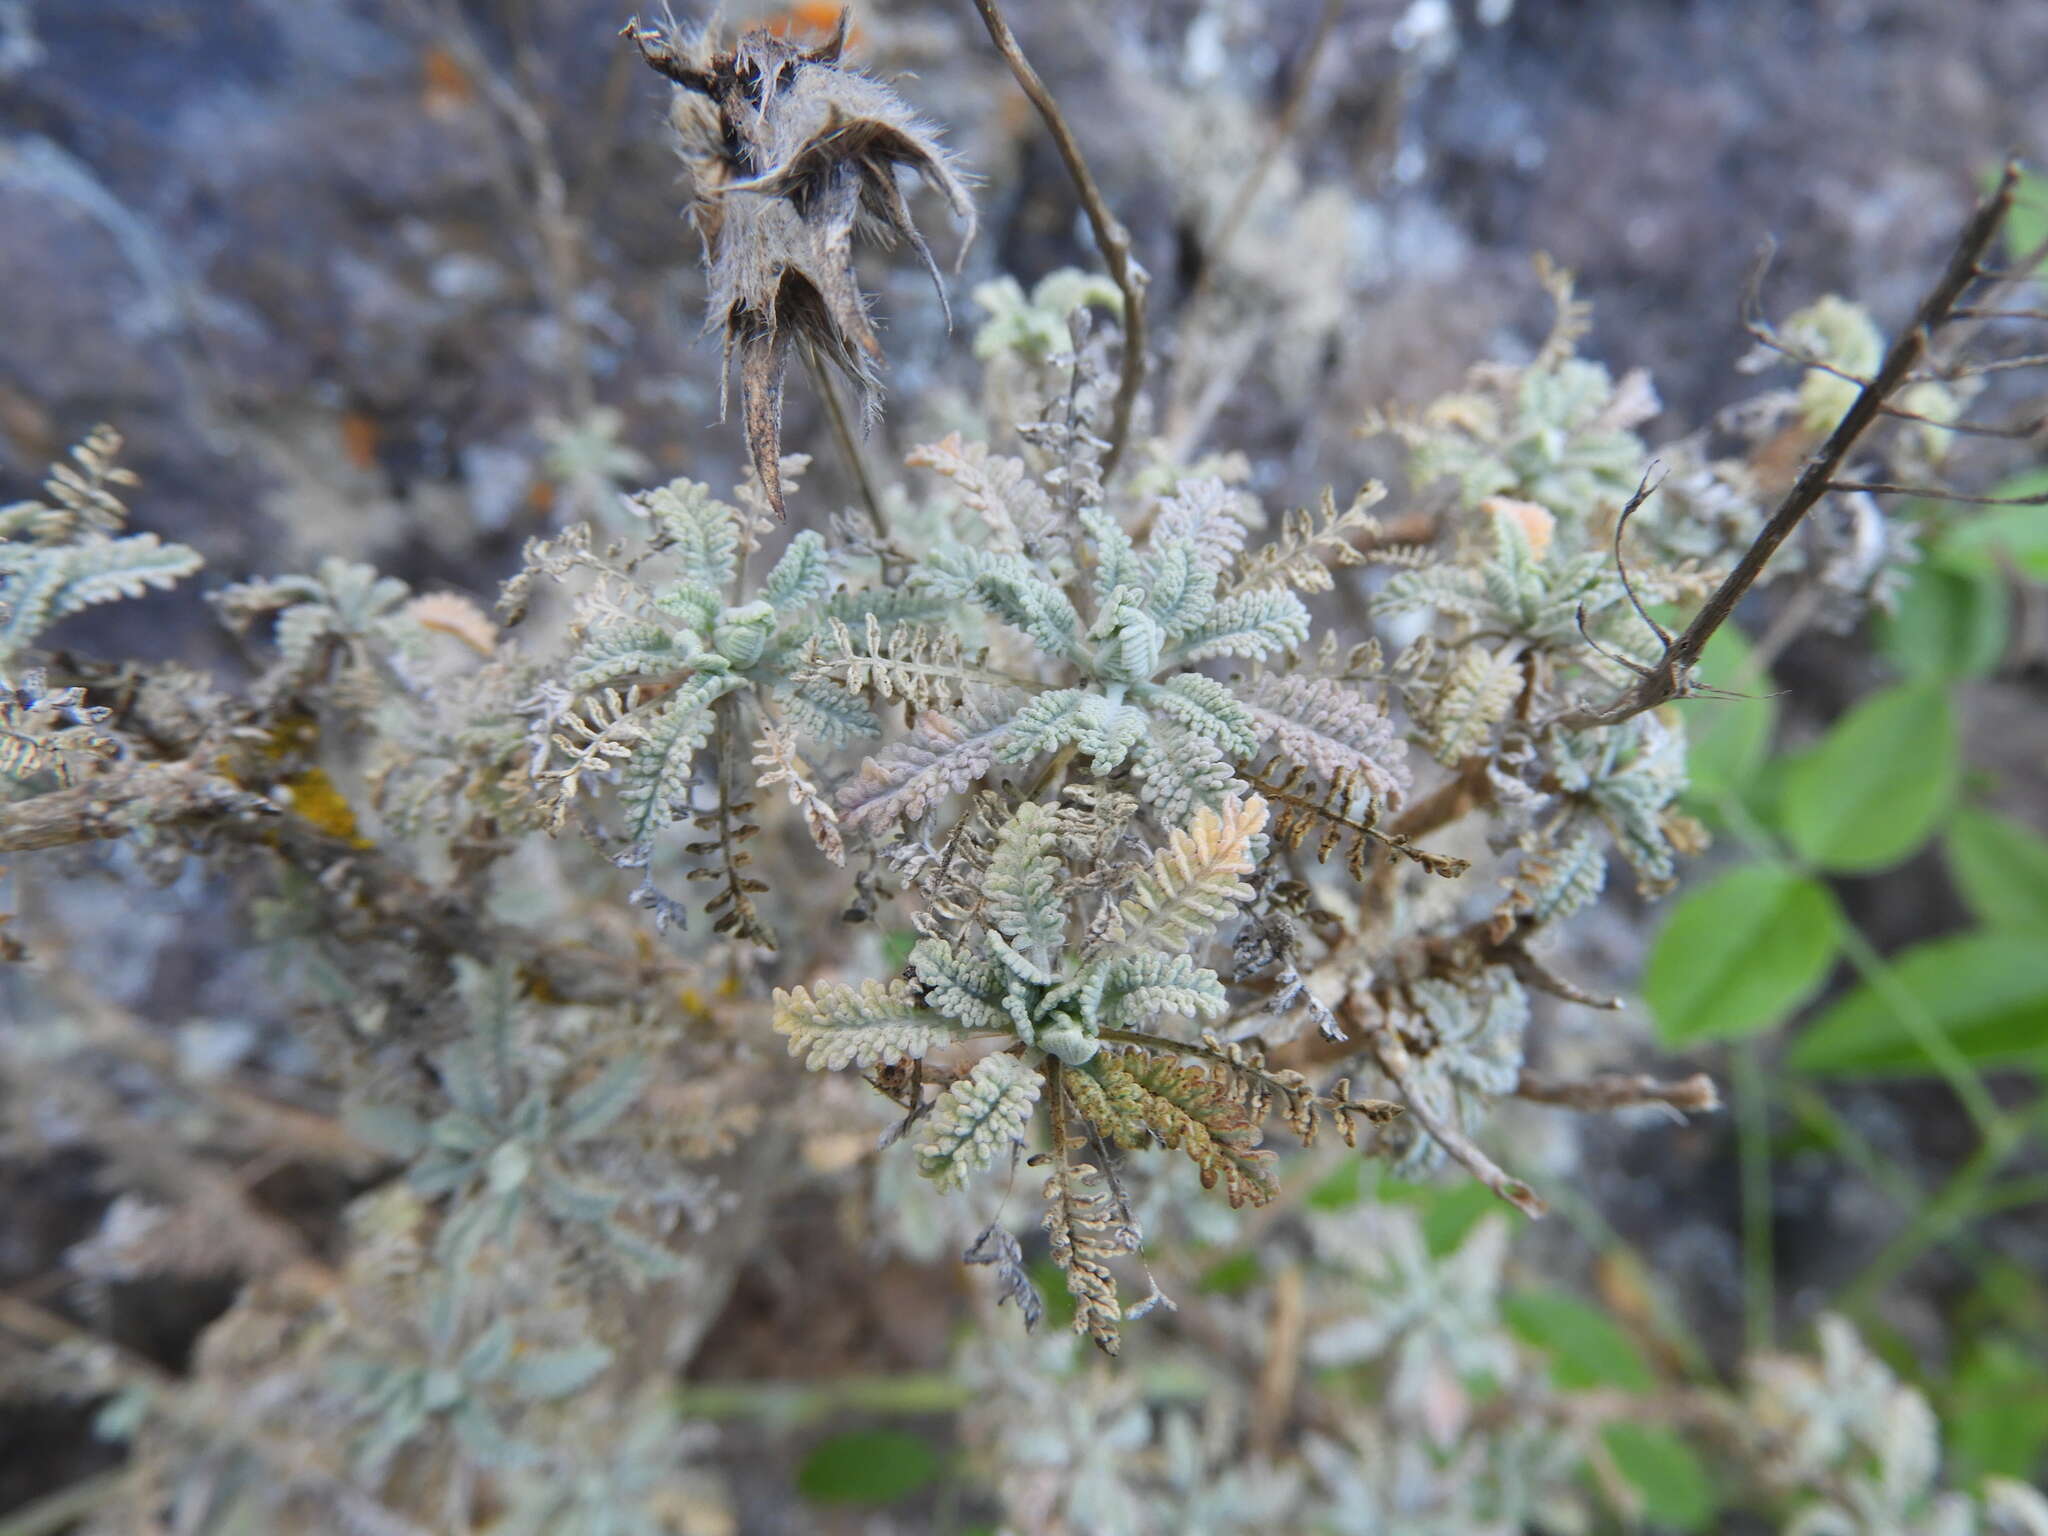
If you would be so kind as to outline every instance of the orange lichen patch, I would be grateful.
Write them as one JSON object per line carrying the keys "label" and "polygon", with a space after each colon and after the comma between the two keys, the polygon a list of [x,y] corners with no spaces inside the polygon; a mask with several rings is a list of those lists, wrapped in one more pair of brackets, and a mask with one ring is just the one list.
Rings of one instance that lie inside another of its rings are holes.
{"label": "orange lichen patch", "polygon": [[286,718],[273,727],[259,749],[259,761],[274,770],[295,769],[276,773],[257,771],[246,759],[237,764],[232,754],[223,754],[216,763],[219,774],[243,789],[258,789],[269,783],[283,792],[284,803],[291,813],[326,835],[365,851],[375,844],[362,834],[352,808],[326,771],[315,764],[297,769],[298,762],[309,762],[318,745],[318,723],[303,715]]}
{"label": "orange lichen patch", "polygon": [[402,611],[423,628],[455,638],[483,657],[493,655],[497,639],[497,627],[475,602],[461,594],[443,592],[423,595],[410,601]]}
{"label": "orange lichen patch", "polygon": [[[800,33],[812,33],[828,38],[838,27],[840,14],[848,7],[834,3],[821,3],[817,0],[800,0],[766,22],[766,29],[780,38]],[[862,36],[858,27],[849,27],[848,48],[857,46]]]}
{"label": "orange lichen patch", "polygon": [[283,782],[283,786],[290,794],[289,809],[297,816],[327,835],[359,849],[370,849],[374,844],[361,834],[352,808],[323,768],[314,767]]}
{"label": "orange lichen patch", "polygon": [[445,117],[468,106],[476,97],[476,88],[468,74],[450,51],[437,43],[424,48],[421,55],[421,102],[431,116]]}

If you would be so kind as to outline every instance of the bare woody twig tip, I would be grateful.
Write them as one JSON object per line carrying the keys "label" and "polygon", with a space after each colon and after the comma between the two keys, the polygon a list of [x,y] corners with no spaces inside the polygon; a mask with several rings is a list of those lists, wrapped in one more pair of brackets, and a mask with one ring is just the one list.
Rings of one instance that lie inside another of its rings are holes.
{"label": "bare woody twig tip", "polygon": [[1145,376],[1147,339],[1146,294],[1149,276],[1132,255],[1130,235],[1108,205],[1059,106],[1021,48],[995,0],[973,0],[995,46],[1047,126],[1075,187],[1107,270],[1122,297],[1124,340],[1122,363],[1109,441],[1101,466],[1105,480],[1113,472],[1128,442],[1135,409]]}
{"label": "bare woody twig tip", "polygon": [[[1912,321],[1891,344],[1877,372],[1867,380],[1855,376],[1859,394],[1820,448],[1814,453],[1739,561],[1681,634],[1666,641],[1662,656],[1646,669],[1636,669],[1636,681],[1608,705],[1569,710],[1550,721],[1551,728],[1577,730],[1611,726],[1696,691],[1690,675],[1711,637],[1726,621],[1783,543],[1824,494],[1858,489],[1876,494],[1937,494],[1949,500],[1977,504],[2005,504],[2000,501],[1884,482],[1852,482],[1837,479],[1844,462],[1896,392],[1913,381],[1928,352],[1930,336],[1956,317],[1961,298],[1984,274],[1980,263],[2010,213],[2020,177],[2017,165],[2009,162],[1997,188],[1979,204],[1961,233],[1946,267],[1920,302]],[[1771,349],[1808,365],[1819,365],[1784,345],[1760,318],[1760,285],[1769,260],[1768,246],[1745,291],[1741,315],[1744,329]]]}

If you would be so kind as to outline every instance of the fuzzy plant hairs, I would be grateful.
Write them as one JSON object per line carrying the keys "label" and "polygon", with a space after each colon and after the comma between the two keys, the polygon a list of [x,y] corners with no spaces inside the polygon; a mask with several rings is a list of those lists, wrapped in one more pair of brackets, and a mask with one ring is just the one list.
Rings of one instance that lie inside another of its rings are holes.
{"label": "fuzzy plant hairs", "polygon": [[792,344],[851,379],[868,420],[878,411],[880,349],[850,260],[856,234],[888,246],[904,240],[918,254],[946,303],[942,278],[926,242],[912,220],[897,170],[905,167],[943,197],[964,227],[962,250],[974,235],[974,212],[966,181],[935,132],[889,86],[843,63],[850,13],[842,11],[832,37],[810,49],[758,28],[723,50],[712,28],[685,29],[669,16],[656,28],[631,20],[624,30],[649,65],[675,84],[669,119],[690,181],[690,218],[704,243],[709,279],[707,329],[722,332],[726,374],[738,358],[745,429],[754,466],[779,517],[786,515],[779,466],[783,383]]}

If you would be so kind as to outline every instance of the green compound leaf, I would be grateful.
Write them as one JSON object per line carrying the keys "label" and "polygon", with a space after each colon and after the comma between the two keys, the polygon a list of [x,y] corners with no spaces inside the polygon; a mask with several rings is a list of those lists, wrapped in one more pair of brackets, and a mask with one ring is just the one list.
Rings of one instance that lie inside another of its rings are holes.
{"label": "green compound leaf", "polygon": [[1918,567],[1901,593],[1895,610],[1879,624],[1879,639],[1887,656],[1909,677],[1951,679],[1984,675],[1997,665],[2007,646],[2012,599],[2004,573],[1989,559],[1974,555],[1942,554]]}
{"label": "green compound leaf", "polygon": [[1944,838],[1944,852],[1952,878],[1974,914],[1986,927],[2048,933],[2048,840],[2017,821],[1968,806],[1958,811]]}
{"label": "green compound leaf", "polygon": [[1738,631],[1725,626],[1709,642],[1698,670],[1700,682],[1748,696],[1740,698],[1706,698],[1689,704],[1684,718],[1687,732],[1687,770],[1692,796],[1711,814],[1713,801],[1721,795],[1739,793],[1752,784],[1767,758],[1778,713],[1778,703],[1770,694],[1770,677],[1749,667],[1751,647]]}
{"label": "green compound leaf", "polygon": [[1660,1427],[1618,1421],[1601,1429],[1601,1440],[1619,1473],[1642,1500],[1644,1520],[1650,1525],[1685,1532],[1706,1530],[1717,1511],[1713,1488],[1699,1459],[1674,1432]]}
{"label": "green compound leaf", "polygon": [[1897,996],[1866,985],[1825,1013],[1795,1044],[1788,1059],[1793,1069],[1823,1076],[1928,1075],[1935,1070],[1900,1011],[1906,1007],[1922,1010],[1965,1058],[1977,1065],[2048,1064],[2048,947],[2037,934],[1984,932],[1926,942],[1909,949],[1890,966]]}
{"label": "green compound leaf", "polygon": [[[1959,509],[1958,520],[1941,534],[1944,553],[1958,556],[1982,551],[1995,563],[2006,559],[2023,575],[2038,580],[2048,579],[2048,517],[2040,506],[2015,506]],[[1991,496],[2013,498],[2048,495],[2048,467],[2025,472],[1992,488]]]}
{"label": "green compound leaf", "polygon": [[1821,744],[1788,767],[1780,805],[1783,828],[1801,857],[1830,871],[1867,872],[1892,866],[1914,851],[1932,833],[1950,808],[1959,775],[1957,730],[1943,686],[1928,681],[1896,688],[1867,699],[1837,723]]}
{"label": "green compound leaf", "polygon": [[1649,1393],[1655,1385],[1650,1369],[1630,1337],[1602,1311],[1574,1295],[1546,1288],[1518,1291],[1503,1298],[1502,1316],[1520,1338],[1546,1352],[1550,1357],[1555,1385],[1570,1392],[1609,1386],[1633,1393]]}
{"label": "green compound leaf", "polygon": [[1745,865],[1688,894],[1673,910],[1652,948],[1644,987],[1662,1039],[1672,1047],[1751,1036],[1778,1024],[1817,990],[1834,962],[1840,921],[1832,895],[1820,883],[1787,870]]}
{"label": "green compound leaf", "polygon": [[940,1455],[926,1438],[908,1431],[884,1429],[848,1432],[828,1438],[814,1447],[798,1469],[796,1479],[797,1490],[809,1501],[827,1504],[890,1504],[906,1498],[934,1482],[942,1469]]}

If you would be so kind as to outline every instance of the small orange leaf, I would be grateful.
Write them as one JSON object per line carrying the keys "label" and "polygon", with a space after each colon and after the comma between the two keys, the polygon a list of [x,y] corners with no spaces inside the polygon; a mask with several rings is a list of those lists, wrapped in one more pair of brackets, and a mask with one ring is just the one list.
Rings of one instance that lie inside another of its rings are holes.
{"label": "small orange leaf", "polygon": [[377,466],[377,454],[381,433],[377,422],[367,414],[351,410],[343,414],[340,425],[344,451],[350,463],[358,469],[371,470]]}

